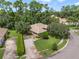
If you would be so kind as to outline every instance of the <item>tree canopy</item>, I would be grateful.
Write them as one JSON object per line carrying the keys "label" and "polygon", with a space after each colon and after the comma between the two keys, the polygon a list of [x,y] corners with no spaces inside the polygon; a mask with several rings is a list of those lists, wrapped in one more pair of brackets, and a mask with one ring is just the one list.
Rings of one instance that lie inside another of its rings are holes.
{"label": "tree canopy", "polygon": [[56,12],[56,15],[60,17],[67,18],[68,20],[68,22],[78,22],[79,20],[79,15],[78,17],[79,13],[79,4],[78,6],[72,5],[66,5],[68,6],[64,6],[62,7],[60,12]]}
{"label": "tree canopy", "polygon": [[[20,29],[22,33],[22,30],[26,31],[28,29],[24,30],[24,28],[28,28],[28,26],[30,26],[32,24],[39,23],[39,22],[43,23],[48,24],[52,22],[52,18],[50,16],[52,15],[53,11],[54,10],[50,10],[47,4],[43,4],[36,1],[37,0],[32,0],[29,4],[25,3],[21,0],[17,0],[14,2],[13,3],[9,1],[4,0],[0,0],[0,10],[1,8],[0,13],[0,27],[6,27],[10,29],[15,29],[19,30]],[[27,27],[27,23],[29,23],[28,25]],[[45,9],[45,11],[42,10]]]}

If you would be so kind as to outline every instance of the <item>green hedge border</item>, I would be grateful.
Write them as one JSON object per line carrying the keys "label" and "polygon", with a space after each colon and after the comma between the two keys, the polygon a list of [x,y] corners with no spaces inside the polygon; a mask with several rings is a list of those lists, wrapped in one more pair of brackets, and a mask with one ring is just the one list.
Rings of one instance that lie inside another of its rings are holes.
{"label": "green hedge border", "polygon": [[23,35],[18,33],[16,41],[17,48],[17,52],[18,56],[21,56],[25,54],[25,48]]}

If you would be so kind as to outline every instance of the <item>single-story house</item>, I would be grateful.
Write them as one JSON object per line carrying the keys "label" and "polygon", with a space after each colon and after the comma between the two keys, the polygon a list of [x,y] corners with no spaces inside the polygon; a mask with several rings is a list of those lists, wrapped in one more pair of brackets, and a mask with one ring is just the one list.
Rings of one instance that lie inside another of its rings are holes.
{"label": "single-story house", "polygon": [[33,34],[37,34],[47,31],[47,25],[45,24],[40,23],[36,23],[36,24],[31,25],[31,29],[30,30]]}
{"label": "single-story house", "polygon": [[4,42],[6,38],[6,35],[8,31],[8,29],[4,28],[0,28],[0,44],[1,46]]}

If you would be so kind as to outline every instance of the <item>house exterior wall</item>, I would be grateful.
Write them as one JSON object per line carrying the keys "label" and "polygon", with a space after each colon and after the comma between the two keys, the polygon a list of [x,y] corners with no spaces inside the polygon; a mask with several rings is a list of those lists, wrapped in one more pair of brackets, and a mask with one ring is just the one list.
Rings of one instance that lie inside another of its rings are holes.
{"label": "house exterior wall", "polygon": [[6,31],[6,34],[2,37],[0,37],[0,46],[3,46],[4,45],[7,38],[6,39],[7,33]]}
{"label": "house exterior wall", "polygon": [[2,46],[4,42],[4,39],[2,38],[0,38],[0,46]]}

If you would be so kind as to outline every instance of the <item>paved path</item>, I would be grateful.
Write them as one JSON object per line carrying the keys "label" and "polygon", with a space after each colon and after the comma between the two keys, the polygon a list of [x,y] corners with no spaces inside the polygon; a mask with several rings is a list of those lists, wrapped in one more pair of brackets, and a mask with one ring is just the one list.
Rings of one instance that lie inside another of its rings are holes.
{"label": "paved path", "polygon": [[32,38],[24,40],[26,51],[27,58],[25,59],[39,59],[40,57],[40,56],[37,51],[36,49],[33,41],[35,39],[30,39]]}
{"label": "paved path", "polygon": [[14,40],[7,40],[5,44],[5,49],[3,59],[16,59],[16,46]]}
{"label": "paved path", "polygon": [[70,40],[68,46],[62,51],[54,56],[46,58],[49,59],[79,59],[79,36],[72,31],[71,30]]}

